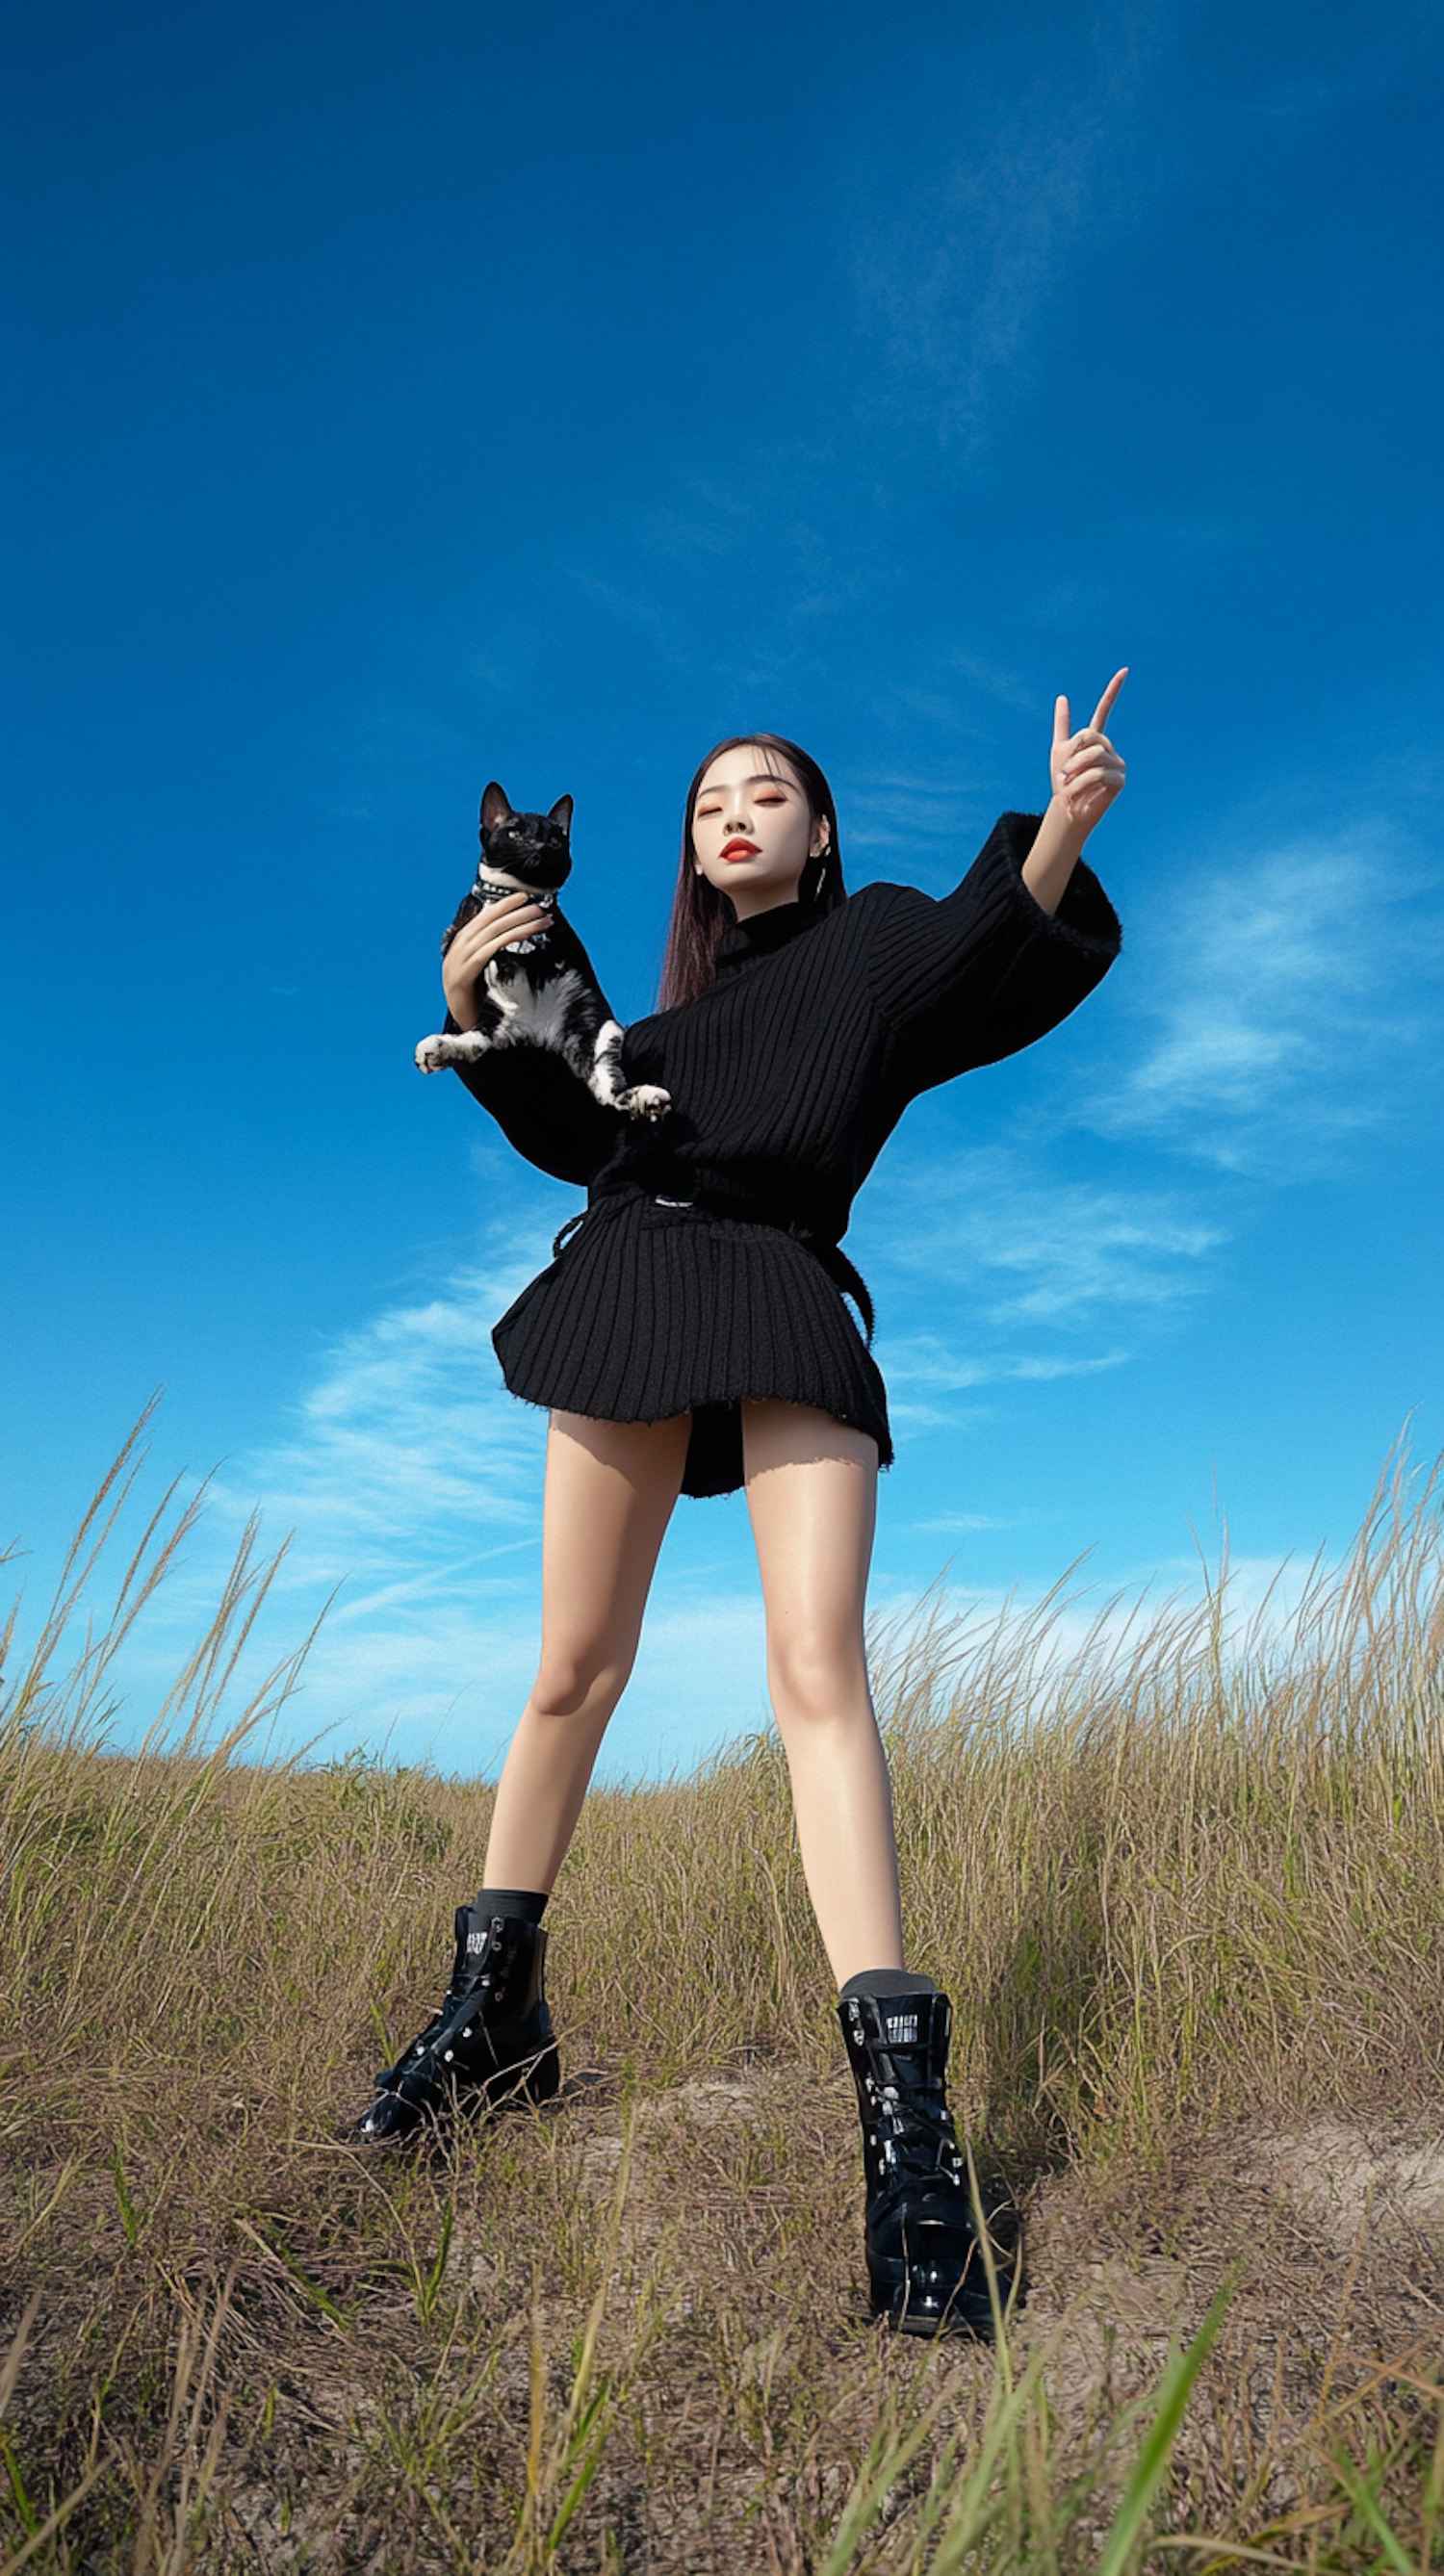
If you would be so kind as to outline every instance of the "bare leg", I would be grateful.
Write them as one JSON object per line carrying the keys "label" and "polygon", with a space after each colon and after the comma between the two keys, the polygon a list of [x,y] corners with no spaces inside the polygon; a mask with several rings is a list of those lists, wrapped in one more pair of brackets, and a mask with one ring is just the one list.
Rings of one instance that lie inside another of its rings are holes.
{"label": "bare leg", "polygon": [[864,1598],[874,1530],[877,1452],[872,1439],[811,1408],[775,1401],[743,1404],[747,1494],[766,1607],[770,1696],[789,1763],[803,1868],[829,1962],[839,1985],[861,1970],[903,1966],[898,1877],[888,1774],[867,1680],[863,1634]]}
{"label": "bare leg", "polygon": [[568,1848],[605,1729],[630,1675],[657,1555],[680,1487],[690,1429],[690,1415],[648,1425],[606,1422],[558,1412],[550,1421],[543,1521],[543,1611],[540,1668],[502,1769],[486,1856],[485,1885],[549,1892]]}

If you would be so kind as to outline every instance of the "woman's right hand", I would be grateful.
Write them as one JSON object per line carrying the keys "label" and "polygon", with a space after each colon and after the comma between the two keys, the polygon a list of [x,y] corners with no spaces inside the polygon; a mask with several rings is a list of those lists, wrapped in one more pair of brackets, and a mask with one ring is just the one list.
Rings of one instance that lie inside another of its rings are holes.
{"label": "woman's right hand", "polygon": [[554,915],[526,893],[518,890],[484,906],[457,934],[443,958],[442,977],[447,1006],[459,1029],[466,1032],[477,1025],[476,985],[483,971],[493,958],[515,941],[551,927]]}

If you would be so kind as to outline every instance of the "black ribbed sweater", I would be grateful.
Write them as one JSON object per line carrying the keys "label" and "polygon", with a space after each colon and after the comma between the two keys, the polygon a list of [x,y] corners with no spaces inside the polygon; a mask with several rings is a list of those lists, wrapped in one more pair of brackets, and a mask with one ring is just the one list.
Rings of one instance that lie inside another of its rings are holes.
{"label": "black ribbed sweater", "polygon": [[524,1156],[556,1176],[589,1184],[589,1209],[577,1233],[496,1327],[495,1342],[511,1391],[540,1404],[614,1420],[654,1420],[690,1410],[694,1425],[683,1490],[728,1491],[742,1480],[739,1401],[769,1395],[818,1406],[874,1436],[884,1465],[892,1455],[882,1380],[844,1306],[840,1284],[860,1285],[837,1252],[856,1192],[909,1101],[923,1090],[1017,1051],[1059,1024],[1100,981],[1120,946],[1117,919],[1091,870],[1079,864],[1056,914],[1044,914],[1020,879],[1039,818],[1004,815],[960,886],[940,902],[904,885],[871,885],[821,919],[791,903],[734,925],[720,944],[715,985],[691,1004],[632,1023],[622,1053],[627,1080],[664,1084],[674,1106],[656,1126],[601,1108],[557,1057],[529,1047],[495,1051],[461,1076]]}

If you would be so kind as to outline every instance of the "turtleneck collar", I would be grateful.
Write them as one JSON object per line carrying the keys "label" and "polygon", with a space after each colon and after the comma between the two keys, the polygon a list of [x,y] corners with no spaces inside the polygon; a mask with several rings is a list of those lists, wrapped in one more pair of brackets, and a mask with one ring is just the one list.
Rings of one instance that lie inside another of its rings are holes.
{"label": "turtleneck collar", "polygon": [[719,977],[778,949],[808,927],[818,918],[812,909],[795,900],[733,923],[724,933],[713,956],[716,973]]}

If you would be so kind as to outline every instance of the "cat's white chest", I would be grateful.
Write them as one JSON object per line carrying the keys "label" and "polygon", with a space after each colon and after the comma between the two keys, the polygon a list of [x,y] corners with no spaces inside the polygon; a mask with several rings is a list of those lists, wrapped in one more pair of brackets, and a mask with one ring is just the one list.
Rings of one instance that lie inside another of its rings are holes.
{"label": "cat's white chest", "polygon": [[567,1029],[568,1013],[586,989],[579,974],[570,967],[534,988],[527,977],[485,977],[489,997],[503,1016],[490,1041],[494,1046],[527,1043],[559,1049]]}

